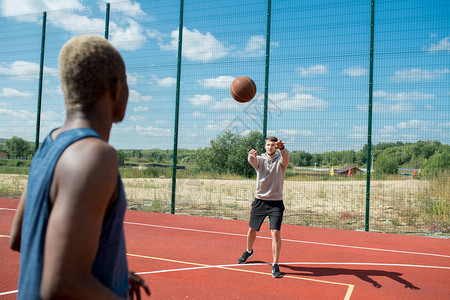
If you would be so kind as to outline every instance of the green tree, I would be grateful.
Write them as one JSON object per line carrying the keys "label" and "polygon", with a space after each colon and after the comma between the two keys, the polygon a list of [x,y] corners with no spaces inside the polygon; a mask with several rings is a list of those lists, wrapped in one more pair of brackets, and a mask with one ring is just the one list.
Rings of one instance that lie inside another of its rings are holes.
{"label": "green tree", "polygon": [[425,173],[428,175],[436,176],[437,175],[442,171],[450,169],[450,146],[446,145],[444,145],[438,149],[432,156],[430,156],[426,163],[425,168]]}
{"label": "green tree", "polygon": [[119,161],[121,165],[122,165],[127,157],[127,155],[125,151],[123,150],[118,150],[117,152],[119,157]]}
{"label": "green tree", "polygon": [[383,151],[377,158],[375,162],[376,169],[377,171],[382,173],[383,174],[397,174],[398,170],[398,161],[396,157],[388,153],[388,151]]}
{"label": "green tree", "polygon": [[[365,144],[362,149],[355,153],[355,159],[357,164],[361,165],[365,165],[367,162],[367,154],[368,148],[367,144]],[[374,154],[372,149],[372,155]]]}
{"label": "green tree", "polygon": [[6,151],[8,152],[8,156],[11,157],[17,157],[15,158],[24,157],[31,158],[31,157],[34,153],[32,143],[28,142],[21,138],[16,136],[13,136],[12,138],[6,141]]}
{"label": "green tree", "polygon": [[228,172],[236,174],[247,177],[252,177],[255,173],[254,169],[248,162],[248,153],[252,148],[260,152],[263,146],[262,139],[262,133],[258,131],[252,131],[246,136],[239,136],[235,150],[230,152],[227,159],[226,168]]}
{"label": "green tree", "polygon": [[200,171],[215,172],[220,174],[229,173],[237,174],[242,176],[251,177],[254,173],[253,167],[248,163],[247,158],[249,150],[253,148],[257,150],[262,148],[262,134],[257,131],[252,131],[246,136],[235,135],[230,131],[226,131],[214,139],[210,141],[210,146],[199,150],[196,156],[196,162],[197,166]]}
{"label": "green tree", "polygon": [[295,151],[290,153],[290,161],[293,165],[298,166],[311,166],[311,163],[313,159],[313,157],[311,154],[300,150],[301,151]]}

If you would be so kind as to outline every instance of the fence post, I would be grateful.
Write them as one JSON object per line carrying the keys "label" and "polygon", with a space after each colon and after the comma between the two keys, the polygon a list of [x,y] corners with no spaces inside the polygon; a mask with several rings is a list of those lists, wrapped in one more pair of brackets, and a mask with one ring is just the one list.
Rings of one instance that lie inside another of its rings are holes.
{"label": "fence post", "polygon": [[39,147],[40,125],[41,106],[42,92],[43,72],[44,64],[45,44],[46,22],[46,11],[43,12],[42,27],[41,42],[40,65],[39,75],[38,94],[37,113],[36,126],[35,149],[35,153]]}
{"label": "fence post", "polygon": [[105,39],[109,40],[109,27],[110,11],[110,3],[106,3],[106,10],[105,27],[105,31],[104,35]]}
{"label": "fence post", "polygon": [[263,132],[263,136],[261,153],[267,152],[266,151],[264,146],[265,142],[267,135],[267,117],[269,102],[269,73],[270,51],[270,25],[272,6],[272,0],[267,0],[267,20],[266,43],[266,63],[264,83],[264,111]]}
{"label": "fence post", "polygon": [[180,0],[180,8],[179,27],[178,48],[177,71],[176,97],[175,112],[174,138],[173,156],[172,175],[172,182],[171,205],[171,214],[175,214],[175,205],[176,181],[177,159],[178,137],[179,110],[180,94],[181,72],[182,46],[183,28],[184,0]]}
{"label": "fence post", "polygon": [[264,109],[263,132],[263,139],[262,144],[263,144],[262,148],[261,153],[265,153],[265,140],[267,136],[267,129],[268,107],[268,96],[269,74],[270,52],[270,41],[271,19],[271,0],[268,0],[267,13],[267,18],[266,41],[266,50],[265,71],[265,75],[264,98]]}
{"label": "fence post", "polygon": [[371,139],[372,131],[372,106],[373,84],[373,68],[374,46],[374,12],[375,0],[371,0],[371,20],[370,43],[370,59],[369,82],[369,94],[368,117],[368,126],[367,159],[367,169],[366,192],[366,203],[365,226],[365,231],[369,231],[369,226],[370,204],[370,187],[371,165],[371,157],[372,143]]}

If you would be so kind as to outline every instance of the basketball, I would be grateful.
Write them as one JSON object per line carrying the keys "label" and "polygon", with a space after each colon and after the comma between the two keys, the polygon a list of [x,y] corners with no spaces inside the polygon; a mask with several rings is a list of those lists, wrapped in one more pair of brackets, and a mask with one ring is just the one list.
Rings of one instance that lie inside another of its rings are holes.
{"label": "basketball", "polygon": [[248,102],[253,99],[253,98],[256,94],[256,86],[253,80],[250,78],[246,76],[243,76],[236,78],[232,83],[230,87],[230,92],[232,97],[237,101],[243,103]]}

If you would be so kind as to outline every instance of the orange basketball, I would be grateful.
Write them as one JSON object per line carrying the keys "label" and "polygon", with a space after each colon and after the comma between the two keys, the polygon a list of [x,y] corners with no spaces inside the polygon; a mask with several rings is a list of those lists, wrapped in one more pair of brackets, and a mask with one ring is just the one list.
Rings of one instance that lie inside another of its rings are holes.
{"label": "orange basketball", "polygon": [[246,76],[243,76],[236,78],[232,83],[230,87],[230,92],[232,97],[237,101],[243,103],[247,102],[253,99],[253,98],[256,94],[256,86],[253,80],[250,78]]}

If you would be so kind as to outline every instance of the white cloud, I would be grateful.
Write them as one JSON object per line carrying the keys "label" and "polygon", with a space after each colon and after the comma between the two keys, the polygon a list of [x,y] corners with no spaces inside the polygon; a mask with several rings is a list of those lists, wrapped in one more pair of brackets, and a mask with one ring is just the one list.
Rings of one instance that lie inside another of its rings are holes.
{"label": "white cloud", "polygon": [[321,92],[326,91],[326,88],[324,87],[309,87],[297,84],[294,84],[292,90],[292,92],[297,93],[317,92]]}
{"label": "white cloud", "polygon": [[367,69],[360,66],[354,66],[356,67],[347,68],[349,69],[344,69],[342,72],[342,74],[347,75],[353,77],[355,77],[364,76],[368,74],[368,70]]}
{"label": "white cloud", "polygon": [[265,48],[266,40],[264,36],[262,35],[254,35],[256,36],[251,36],[249,40],[246,45],[245,49],[242,51],[238,51],[237,54],[241,56],[250,57],[254,57],[263,56],[265,53]]}
{"label": "white cloud", "polygon": [[2,88],[0,91],[0,97],[11,98],[29,98],[33,96],[33,94],[28,92],[22,92],[15,89],[9,88]]}
{"label": "white cloud", "polygon": [[241,110],[252,105],[252,101],[251,101],[247,103],[240,103],[236,101],[232,98],[228,98],[224,98],[220,101],[217,101],[212,107],[211,105],[211,109],[218,110]]}
{"label": "white cloud", "polygon": [[269,103],[271,111],[283,109],[294,110],[324,110],[328,107],[329,103],[326,101],[318,97],[316,97],[310,94],[298,93],[291,97],[286,93],[277,93],[273,94],[269,94]]}
{"label": "white cloud", "polygon": [[[104,32],[105,21],[99,18],[90,18],[84,15],[79,15],[74,12],[63,11],[54,14],[53,18],[48,18],[48,22],[56,27],[60,28],[75,35],[86,34],[88,29],[91,33],[95,32],[99,34]],[[110,21],[110,27],[111,29],[114,23]]]}
{"label": "white cloud", "polygon": [[196,82],[202,86],[202,87],[206,88],[225,89],[229,89],[231,84],[235,78],[231,76],[220,76],[216,78],[209,78],[201,80],[199,80]]}
{"label": "white cloud", "polygon": [[318,75],[328,74],[328,69],[326,66],[322,65],[313,65],[306,68],[302,67],[296,69],[296,71],[300,73],[303,77],[308,77]]}
{"label": "white cloud", "polygon": [[398,82],[419,82],[425,80],[433,80],[441,77],[446,74],[450,74],[450,69],[448,68],[429,70],[416,68],[412,68],[412,69],[400,71],[396,71],[393,76],[391,80]]}
{"label": "white cloud", "polygon": [[138,133],[143,135],[152,136],[162,136],[164,137],[171,136],[171,129],[161,128],[159,128],[151,126],[145,127],[141,126],[137,125],[134,130]]}
{"label": "white cloud", "polygon": [[156,76],[152,76],[155,81],[156,81],[158,86],[163,87],[170,87],[176,85],[177,81],[177,79],[173,77],[157,78]]}
{"label": "white cloud", "polygon": [[447,123],[439,123],[438,126],[440,128],[450,128],[450,122],[445,122]]}
{"label": "white cloud", "polygon": [[397,128],[402,129],[422,129],[427,128],[434,127],[434,122],[430,121],[418,120],[410,120],[407,122],[402,122],[398,124],[397,123]]}
{"label": "white cloud", "polygon": [[23,120],[27,121],[32,120],[34,121],[36,117],[36,113],[34,113],[24,110],[18,110],[18,111],[0,108],[0,116],[2,116],[2,118],[6,118],[8,117],[12,118],[16,120]]}
{"label": "white cloud", "polygon": [[420,92],[415,91],[407,93],[388,93],[384,91],[375,91],[373,94],[374,97],[380,98],[384,98],[388,100],[395,101],[419,100],[424,100],[435,99],[437,95],[431,94],[427,94]]}
{"label": "white cloud", "polygon": [[222,131],[227,130],[231,128],[233,128],[233,124],[235,120],[232,121],[227,119],[226,120],[222,120],[218,122],[217,120],[209,120],[207,125],[204,128],[204,129],[209,131],[220,130]]}
{"label": "white cloud", "polygon": [[[262,35],[255,35],[250,37],[244,49],[236,52],[237,57],[238,56],[245,57],[260,57],[265,55],[266,51],[266,38]],[[271,42],[271,47],[276,47],[278,46],[278,42]]]}
{"label": "white cloud", "polygon": [[286,139],[286,136],[308,136],[312,136],[315,134],[311,131],[307,130],[303,130],[285,129],[280,129],[276,131],[276,134],[280,136],[285,136]]}
{"label": "white cloud", "polygon": [[138,92],[134,90],[129,90],[129,101],[132,102],[146,102],[151,100],[153,98],[150,96],[146,96],[142,95]]}
{"label": "white cloud", "polygon": [[43,11],[52,11],[67,10],[76,9],[82,7],[82,5],[79,1],[73,0],[67,0],[63,1],[57,0],[19,0],[21,1],[13,0],[2,0],[0,3],[0,9],[2,16],[7,17],[14,17],[17,21],[32,22],[37,22],[41,20]]}
{"label": "white cloud", "polygon": [[149,108],[145,106],[139,106],[135,108],[132,110],[135,112],[145,112],[149,110]]}
{"label": "white cloud", "polygon": [[[53,11],[51,17],[47,18],[47,22],[58,28],[60,28],[75,35],[85,34],[89,32],[103,35],[104,31],[105,22],[103,18],[91,18],[86,15],[86,11],[79,10],[84,7],[83,2],[74,0],[21,0],[19,5],[15,0],[3,0],[1,3],[1,11],[3,16],[10,17],[14,17],[17,21],[40,23],[42,18],[42,11]],[[119,22],[109,21],[110,33],[109,35],[111,43],[121,50],[135,50],[141,47],[146,41],[144,30],[133,18],[145,16],[138,2],[125,1],[119,0],[120,4],[114,6],[114,10],[121,16],[115,19]],[[104,15],[105,6],[99,7]],[[91,5],[88,1],[85,5]]]}
{"label": "white cloud", "polygon": [[[185,27],[183,29],[183,50],[182,48],[183,57],[191,61],[208,62],[222,58],[229,54],[229,50],[225,47],[223,43],[216,39],[212,34],[208,32],[204,34],[196,29],[191,31]],[[160,43],[160,48],[163,50],[177,51],[178,47],[178,29],[171,32],[171,37],[172,39],[169,44]]]}
{"label": "white cloud", "polygon": [[[415,107],[412,105],[404,103],[392,104],[387,104],[375,102],[373,105],[372,111],[376,113],[394,113],[407,112],[414,111]],[[365,105],[358,105],[357,108],[358,110],[367,112],[368,110],[368,104],[363,104]]]}
{"label": "white cloud", "polygon": [[348,138],[350,138],[358,140],[365,140],[367,137],[367,126],[353,126],[348,135]]}
{"label": "white cloud", "polygon": [[[0,62],[0,75],[4,75],[13,77],[17,80],[26,80],[35,79],[39,78],[39,72],[40,68],[39,64],[31,62],[21,61],[15,61],[9,64]],[[44,76],[56,76],[59,74],[58,70],[53,68],[49,68],[44,66]]]}
{"label": "white cloud", "polygon": [[450,51],[450,36],[449,36],[439,41],[439,42],[428,47],[424,47],[424,50],[427,51],[431,52],[446,51]]}
{"label": "white cloud", "polygon": [[384,126],[383,128],[379,130],[379,133],[383,135],[386,135],[391,134],[396,132],[396,130],[394,126]]}
{"label": "white cloud", "polygon": [[201,106],[205,107],[214,105],[216,102],[216,101],[211,95],[203,94],[205,95],[196,94],[195,96],[188,99],[188,100],[192,105],[197,106]]}
{"label": "white cloud", "polygon": [[[231,98],[232,97],[226,98],[221,99],[223,100],[218,101],[210,95],[206,94],[197,94],[187,100],[194,106],[201,107],[202,109],[221,110],[241,110],[252,105],[251,101],[247,103],[240,103]],[[200,112],[195,112],[193,113],[200,116]]]}
{"label": "white cloud", "polygon": [[127,84],[130,85],[137,85],[138,81],[144,76],[142,76],[135,72],[131,73],[128,73],[127,71]]}
{"label": "white cloud", "polygon": [[155,39],[160,42],[163,42],[165,38],[169,37],[168,36],[155,29],[147,29],[146,32],[147,36],[152,39]]}
{"label": "white cloud", "polygon": [[103,0],[100,2],[105,2],[100,5],[99,9],[103,11],[104,9],[105,11],[105,4],[106,2],[111,3],[111,7],[116,11],[123,13],[125,15],[136,18],[146,16],[146,13],[141,9],[140,4],[139,2],[135,2],[128,0]]}
{"label": "white cloud", "polygon": [[195,111],[192,113],[192,117],[197,118],[203,118],[206,116],[202,113],[197,111]]}
{"label": "white cloud", "polygon": [[137,122],[141,122],[145,121],[145,117],[144,119],[143,115],[135,115],[131,114],[131,116],[127,111],[126,120],[129,121]]}
{"label": "white cloud", "polygon": [[64,121],[65,117],[65,111],[64,113],[53,111],[45,111],[41,113],[41,119],[44,121],[46,121],[46,126],[49,127],[50,127],[49,121],[52,125],[50,126],[53,128],[60,124]]}
{"label": "white cloud", "polygon": [[116,47],[121,50],[126,50],[130,51],[139,49],[144,45],[146,41],[146,37],[144,34],[144,30],[141,25],[129,17],[127,20],[126,18],[127,27],[121,27],[114,22],[110,22],[110,33],[109,38],[111,43]]}

